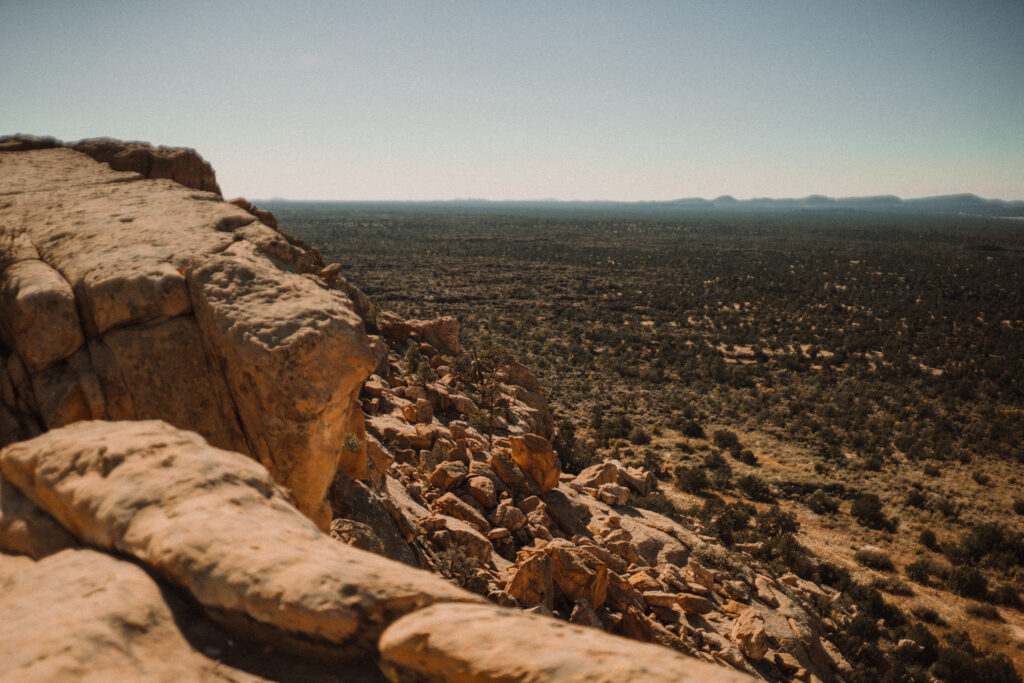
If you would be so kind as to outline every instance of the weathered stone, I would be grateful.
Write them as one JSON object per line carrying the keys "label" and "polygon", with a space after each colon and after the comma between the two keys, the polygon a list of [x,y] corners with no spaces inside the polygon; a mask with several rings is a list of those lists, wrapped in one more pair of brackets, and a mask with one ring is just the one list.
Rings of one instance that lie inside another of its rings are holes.
{"label": "weathered stone", "polygon": [[108,138],[94,138],[76,142],[73,149],[88,155],[97,161],[109,164],[112,169],[119,171],[131,171],[150,179],[163,178],[169,179],[187,187],[220,195],[220,190],[212,167],[194,149],[184,148],[155,147],[145,143],[120,141]]}
{"label": "weathered stone", "polygon": [[376,637],[387,623],[402,614],[440,600],[474,600],[478,599],[434,576],[334,541],[322,533],[295,509],[262,466],[243,455],[211,447],[198,436],[154,421],[124,423],[82,422],[0,450],[0,467],[5,477],[85,543],[134,557],[189,593],[215,615],[244,620],[283,639],[288,633],[332,644],[339,656],[364,657],[373,652]]}
{"label": "weathered stone", "polygon": [[353,547],[380,555],[386,555],[382,541],[374,529],[368,525],[353,520],[337,518],[331,521],[330,536]]}
{"label": "weathered stone", "polygon": [[24,260],[7,267],[0,275],[0,332],[8,345],[16,351],[30,371],[41,370],[68,357],[83,345],[84,339],[71,287],[59,273],[39,260]]}
{"label": "weathered stone", "polygon": [[106,417],[111,420],[160,419],[180,428],[196,431],[215,446],[248,454],[250,449],[238,423],[231,394],[217,365],[211,362],[204,348],[199,327],[192,316],[179,316],[156,324],[112,330],[89,344],[89,358],[106,398]]}
{"label": "weathered stone", "polygon": [[413,424],[429,424],[433,418],[433,411],[432,406],[429,401],[421,398],[415,400],[415,403],[409,404],[402,407],[402,412],[405,420]]}
{"label": "weathered stone", "polygon": [[35,559],[39,559],[68,548],[78,547],[78,543],[59,523],[30,500],[0,474],[0,551],[17,554],[26,555]]}
{"label": "weathered stone", "polygon": [[577,475],[572,482],[575,487],[582,488],[598,488],[604,484],[612,484],[617,482],[618,475],[616,465],[611,462],[603,462],[586,468]]}
{"label": "weathered stone", "polygon": [[555,488],[558,484],[561,465],[548,440],[534,434],[527,434],[521,437],[514,437],[510,439],[512,454],[512,460],[526,472],[538,486],[541,491],[549,491]]}
{"label": "weathered stone", "polygon": [[598,489],[598,498],[603,502],[609,505],[620,506],[627,504],[629,499],[629,490],[625,487],[614,484],[602,484]]}
{"label": "weathered stone", "polygon": [[458,518],[445,515],[432,515],[420,523],[434,531],[434,541],[444,549],[457,547],[469,556],[474,558],[483,566],[492,560],[493,547],[489,539],[477,529]]}
{"label": "weathered stone", "polygon": [[468,469],[466,465],[460,462],[454,461],[445,461],[437,465],[429,478],[431,485],[441,490],[448,491],[461,485],[466,479],[468,473]]}
{"label": "weathered stone", "polygon": [[505,591],[512,595],[520,605],[527,607],[538,604],[544,604],[549,608],[553,608],[555,595],[552,571],[552,565],[550,557],[544,552],[531,549],[523,549],[517,557],[517,564],[505,586]]}
{"label": "weathered stone", "polygon": [[706,568],[697,561],[691,558],[685,568],[684,575],[688,581],[695,583],[701,586],[707,591],[711,591],[714,586],[714,573]]}
{"label": "weathered stone", "polygon": [[[0,572],[0,668],[0,679],[7,681],[63,681],[67,680],[126,681],[130,680],[253,681],[261,679],[211,659],[194,649],[175,623],[176,616],[166,602],[160,586],[140,567],[91,550],[78,549],[62,551],[39,562],[23,560],[14,572]],[[0,566],[19,559],[0,554]]]}
{"label": "weathered stone", "polygon": [[497,503],[497,492],[493,482],[490,478],[483,476],[475,476],[469,478],[466,488],[470,495],[486,510],[494,508]]}
{"label": "weathered stone", "polygon": [[728,683],[751,680],[747,677],[658,646],[626,640],[596,630],[493,606],[438,605],[418,612],[393,624],[380,639],[380,649],[385,668],[398,680],[499,682],[516,681],[588,681],[596,683],[619,683],[623,681],[674,682],[681,681]]}
{"label": "weathered stone", "polygon": [[589,510],[583,505],[574,505],[568,496],[560,489],[565,487],[561,487],[540,494],[540,498],[546,506],[546,511],[551,518],[567,536],[587,535],[587,524],[590,518]]}
{"label": "weathered stone", "polygon": [[701,615],[714,611],[714,604],[707,599],[698,595],[687,593],[681,593],[677,595],[677,603],[684,613],[689,614],[697,614]]}
{"label": "weathered stone", "polygon": [[515,507],[506,501],[502,501],[495,509],[492,515],[492,520],[495,525],[507,528],[513,531],[523,528],[527,522],[526,517],[519,508]]}
{"label": "weathered stone", "polygon": [[374,486],[379,489],[383,488],[386,475],[388,470],[395,459],[393,455],[374,436],[367,434],[365,440],[365,445],[367,457],[367,476]]}
{"label": "weathered stone", "polygon": [[552,576],[559,589],[571,600],[585,599],[596,609],[603,605],[607,596],[608,584],[608,569],[591,555],[577,548],[567,541],[558,540],[548,543],[544,550],[552,559]]}
{"label": "weathered stone", "polygon": [[534,495],[540,492],[538,487],[532,478],[528,477],[521,467],[508,454],[496,451],[491,454],[489,461],[490,466],[501,481],[518,496]]}
{"label": "weathered stone", "polygon": [[642,592],[663,591],[665,587],[654,577],[648,571],[639,571],[629,576],[628,581],[634,588]]}
{"label": "weathered stone", "polygon": [[570,623],[598,629],[603,629],[603,624],[598,615],[591,605],[584,599],[580,599],[575,602],[569,619]]}
{"label": "weathered stone", "polygon": [[299,508],[324,528],[331,517],[324,496],[336,469],[356,479],[366,476],[365,445],[340,460],[347,433],[363,439],[363,415],[357,399],[360,387],[376,363],[356,315],[307,279],[279,270],[243,241],[219,254],[197,260],[189,274],[189,287],[197,319],[210,354],[224,370],[243,428],[256,456],[295,497]]}
{"label": "weathered stone", "polygon": [[642,593],[644,599],[649,605],[661,607],[674,607],[677,603],[676,594],[662,591],[649,590]]}
{"label": "weathered stone", "polygon": [[744,656],[754,661],[759,661],[763,659],[769,648],[764,628],[764,621],[757,610],[751,608],[746,610],[736,618],[730,633],[730,638]]}
{"label": "weathered stone", "polygon": [[450,492],[441,496],[434,502],[432,507],[438,511],[466,522],[485,535],[491,528],[486,519],[482,514],[454,494]]}
{"label": "weathered stone", "polygon": [[56,365],[31,375],[31,390],[37,410],[47,428],[54,429],[80,420],[97,419],[106,416],[103,394],[98,381],[89,364],[85,350],[80,350],[70,358]]}

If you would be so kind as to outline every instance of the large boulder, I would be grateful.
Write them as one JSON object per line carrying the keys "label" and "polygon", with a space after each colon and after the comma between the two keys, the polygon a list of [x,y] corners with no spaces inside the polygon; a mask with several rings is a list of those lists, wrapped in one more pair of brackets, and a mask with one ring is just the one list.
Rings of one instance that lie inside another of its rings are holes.
{"label": "large boulder", "polygon": [[87,545],[133,557],[188,593],[217,618],[279,642],[309,641],[329,644],[337,655],[360,659],[372,655],[380,631],[398,616],[438,601],[479,599],[435,576],[343,544],[322,533],[290,504],[288,496],[277,486],[265,468],[242,454],[212,448],[200,437],[157,421],[122,423],[82,422],[0,450],[0,468],[6,478]]}
{"label": "large boulder", "polygon": [[[295,496],[300,509],[322,525],[331,519],[323,498],[337,468],[356,479],[366,476],[363,418],[358,398],[359,389],[376,364],[357,315],[328,293],[304,277],[282,272],[243,241],[220,253],[200,260],[193,266],[188,283],[208,352],[225,371],[242,424],[256,456]],[[360,448],[338,461],[349,433],[360,440]]]}
{"label": "large boulder", "polygon": [[482,683],[519,681],[534,683],[545,681],[586,681],[596,683],[620,683],[624,681],[734,683],[753,680],[748,676],[685,656],[663,647],[624,639],[588,627],[572,625],[553,619],[489,605],[436,605],[402,618],[386,630],[380,640],[380,650],[384,669],[392,674],[392,680],[450,681]]}
{"label": "large boulder", "polygon": [[527,434],[520,437],[514,437],[510,438],[512,460],[524,470],[538,486],[541,492],[553,490],[558,484],[561,468],[560,460],[553,450],[550,442],[543,437],[533,434]]}
{"label": "large boulder", "polygon": [[756,609],[751,608],[744,611],[735,619],[730,634],[730,638],[744,656],[754,661],[762,660],[770,647],[765,634],[764,620]]}

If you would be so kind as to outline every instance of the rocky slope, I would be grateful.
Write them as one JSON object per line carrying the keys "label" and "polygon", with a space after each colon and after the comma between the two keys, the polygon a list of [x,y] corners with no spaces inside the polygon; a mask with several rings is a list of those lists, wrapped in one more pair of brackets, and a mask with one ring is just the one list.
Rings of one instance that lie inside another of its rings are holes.
{"label": "rocky slope", "polygon": [[736,556],[658,513],[628,505],[659,487],[654,475],[610,461],[573,476],[562,474],[542,389],[524,366],[460,347],[456,320],[414,321],[379,312],[316,251],[277,231],[272,217],[242,200],[222,202],[211,168],[194,153],[105,140],[66,146],[50,139],[0,139],[0,391],[0,600],[5,614],[0,672],[5,680],[50,680],[65,677],[246,680],[258,678],[358,679],[447,680],[831,680],[851,674],[812,605],[835,594],[795,575],[778,577],[755,560],[756,546]]}

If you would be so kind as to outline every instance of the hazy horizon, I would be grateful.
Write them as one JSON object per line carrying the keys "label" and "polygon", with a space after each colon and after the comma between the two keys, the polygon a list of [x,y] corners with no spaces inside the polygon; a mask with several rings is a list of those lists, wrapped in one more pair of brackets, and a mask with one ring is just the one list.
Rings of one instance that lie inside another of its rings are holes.
{"label": "hazy horizon", "polygon": [[785,198],[893,195],[909,198],[966,193],[1012,201],[1024,199],[1024,5],[1017,1],[813,3],[704,2],[418,3],[414,2],[356,3],[186,2],[161,4],[0,1],[0,132],[51,135],[67,140],[103,136],[196,148],[214,167],[226,196],[330,201],[450,201],[456,198],[534,201],[668,201],[688,197]]}

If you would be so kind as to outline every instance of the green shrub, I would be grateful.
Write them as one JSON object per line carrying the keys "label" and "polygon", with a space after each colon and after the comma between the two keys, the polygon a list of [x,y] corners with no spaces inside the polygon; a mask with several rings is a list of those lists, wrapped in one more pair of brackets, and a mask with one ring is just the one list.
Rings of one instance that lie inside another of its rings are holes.
{"label": "green shrub", "polygon": [[677,466],[675,470],[675,487],[681,491],[691,493],[698,493],[707,489],[709,484],[708,478],[706,472],[703,468],[697,467]]}
{"label": "green shrub", "polygon": [[882,504],[880,499],[876,494],[870,493],[865,493],[860,495],[852,502],[850,512],[857,522],[863,526],[878,529],[884,529],[889,526],[889,522],[882,512]]}
{"label": "green shrub", "polygon": [[777,504],[757,514],[755,523],[757,531],[760,535],[769,538],[778,537],[785,533],[796,533],[799,529],[799,525],[794,514],[783,511]]}
{"label": "green shrub", "polygon": [[488,582],[486,576],[479,569],[479,564],[477,560],[469,555],[460,547],[454,546],[440,552],[435,556],[438,572],[443,576],[462,588],[481,595],[486,595],[488,591]]}
{"label": "green shrub", "polygon": [[894,566],[890,556],[880,549],[864,547],[855,552],[854,558],[857,562],[867,567],[881,571],[894,571]]}
{"label": "green shrub", "polygon": [[935,533],[930,529],[925,529],[920,532],[919,539],[920,544],[929,549],[934,549],[937,541]]}
{"label": "green shrub", "polygon": [[911,489],[906,498],[906,504],[911,507],[922,509],[924,508],[927,501],[925,494],[921,490],[914,488],[916,489]]}
{"label": "green shrub", "polygon": [[742,477],[738,480],[738,487],[743,494],[752,500],[760,502],[770,502],[774,500],[774,496],[770,487],[763,479],[752,474],[749,474]]}
{"label": "green shrub", "polygon": [[651,443],[651,437],[649,433],[639,425],[637,425],[629,432],[629,441],[635,445],[647,445]]}
{"label": "green shrub", "polygon": [[1015,514],[1020,515],[1024,515],[1024,499],[1017,499],[1012,503],[1012,508]]}
{"label": "green shrub", "polygon": [[633,507],[646,509],[663,515],[681,524],[684,519],[683,511],[681,510],[660,491],[654,491],[644,496],[631,496],[630,503]]}
{"label": "green shrub", "polygon": [[1019,593],[1016,588],[1009,584],[1002,583],[996,586],[992,592],[991,599],[996,603],[1017,609],[1022,608],[1022,603]]}
{"label": "green shrub", "polygon": [[692,438],[707,438],[704,430],[700,424],[693,420],[687,420],[680,426],[679,431],[685,436]]}
{"label": "green shrub", "polygon": [[946,623],[941,618],[936,610],[923,605],[916,605],[911,608],[911,613],[917,618],[924,622],[939,625],[943,625]]}
{"label": "green shrub", "polygon": [[908,564],[904,570],[907,577],[912,580],[923,585],[928,585],[931,573],[931,565],[927,560],[920,558]]}
{"label": "green shrub", "polygon": [[878,577],[872,580],[871,586],[883,592],[894,595],[907,596],[912,596],[914,593],[910,586],[895,576],[888,576],[886,577]]}
{"label": "green shrub", "polygon": [[1004,621],[998,611],[993,605],[972,603],[967,606],[965,611],[968,615],[992,621]]}
{"label": "green shrub", "polygon": [[805,503],[813,512],[820,515],[836,513],[839,509],[839,502],[819,488],[806,498]]}
{"label": "green shrub", "polygon": [[986,599],[988,592],[988,584],[987,579],[983,573],[974,567],[960,566],[962,567],[954,567],[947,582],[950,589],[961,596],[976,599]]}
{"label": "green shrub", "polygon": [[738,436],[733,432],[727,429],[718,429],[713,432],[712,440],[714,444],[720,448],[728,450],[734,447],[740,447],[740,442]]}

